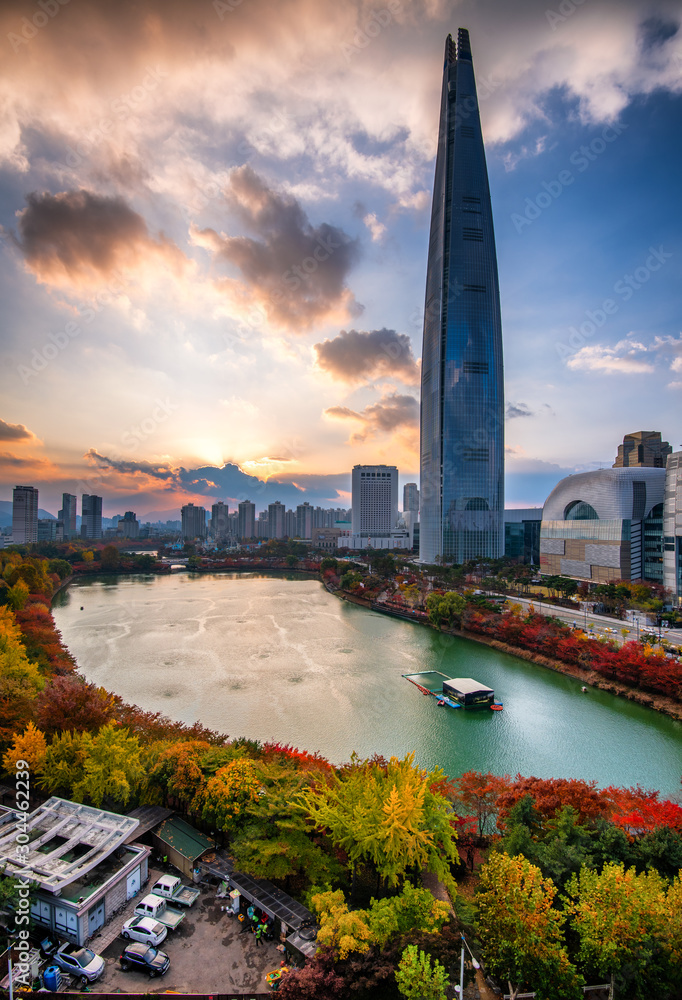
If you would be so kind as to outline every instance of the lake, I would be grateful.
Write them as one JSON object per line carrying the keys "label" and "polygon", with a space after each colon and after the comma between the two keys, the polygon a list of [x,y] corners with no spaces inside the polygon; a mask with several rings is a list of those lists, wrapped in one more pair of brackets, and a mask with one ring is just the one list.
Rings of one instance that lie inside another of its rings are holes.
{"label": "lake", "polygon": [[[254,574],[180,574],[81,579],[55,596],[53,610],[56,623],[86,678],[145,708],[188,723],[199,722],[233,736],[280,741],[319,753],[340,764],[355,751],[363,758],[376,753],[401,756],[413,750],[418,763],[429,768],[439,763],[451,777],[471,769],[500,773],[595,779],[599,785],[641,785],[671,795],[679,793],[682,770],[682,723],[594,688],[582,694],[581,682],[466,639],[441,635],[430,629],[348,604],[329,594],[317,579]],[[505,707],[503,712],[451,710],[421,693],[401,675],[436,669],[452,677],[473,677],[492,688]]]}

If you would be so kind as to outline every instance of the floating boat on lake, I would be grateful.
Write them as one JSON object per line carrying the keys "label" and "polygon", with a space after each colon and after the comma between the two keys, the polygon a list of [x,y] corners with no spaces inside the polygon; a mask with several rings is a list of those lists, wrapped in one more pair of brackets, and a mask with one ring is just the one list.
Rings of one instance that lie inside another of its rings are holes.
{"label": "floating boat on lake", "polygon": [[494,690],[471,678],[449,678],[440,671],[427,671],[416,674],[408,674],[402,675],[417,687],[424,694],[430,694],[437,698],[437,706],[442,707],[447,706],[453,708],[489,708],[495,711],[501,711],[503,707],[502,703],[495,700]]}

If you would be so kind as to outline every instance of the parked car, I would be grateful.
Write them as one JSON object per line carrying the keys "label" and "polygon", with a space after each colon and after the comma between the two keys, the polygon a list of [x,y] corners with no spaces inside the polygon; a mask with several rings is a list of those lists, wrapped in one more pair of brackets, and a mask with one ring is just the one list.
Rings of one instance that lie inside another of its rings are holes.
{"label": "parked car", "polygon": [[119,959],[121,970],[126,971],[135,969],[146,972],[151,977],[164,975],[170,966],[170,960],[167,954],[151,946],[141,942],[135,942],[126,946]]}
{"label": "parked car", "polygon": [[104,959],[88,948],[67,942],[59,947],[53,958],[60,969],[80,979],[83,985],[94,981],[100,977],[104,971],[105,965]]}
{"label": "parked car", "polygon": [[167,927],[154,919],[147,917],[138,916],[133,917],[124,923],[121,933],[124,938],[146,943],[155,947],[161,944],[167,936]]}

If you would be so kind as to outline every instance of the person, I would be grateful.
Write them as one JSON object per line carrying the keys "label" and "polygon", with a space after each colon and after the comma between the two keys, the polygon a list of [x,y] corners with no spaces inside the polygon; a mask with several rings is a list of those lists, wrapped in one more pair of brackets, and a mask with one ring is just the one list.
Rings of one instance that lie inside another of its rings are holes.
{"label": "person", "polygon": [[262,943],[263,928],[263,924],[258,924],[255,931],[255,942],[256,946]]}

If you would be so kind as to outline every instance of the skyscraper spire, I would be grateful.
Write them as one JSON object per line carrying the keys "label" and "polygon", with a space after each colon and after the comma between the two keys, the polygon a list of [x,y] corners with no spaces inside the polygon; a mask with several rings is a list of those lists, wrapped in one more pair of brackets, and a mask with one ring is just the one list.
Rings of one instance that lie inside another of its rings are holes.
{"label": "skyscraper spire", "polygon": [[504,469],[504,417],[502,343],[497,267],[491,205],[469,36],[465,29],[459,29],[457,47],[449,34],[446,41],[437,157],[436,161],[427,272],[422,367],[421,416],[421,508],[420,557],[423,562],[449,561],[460,563],[481,557],[496,558],[503,553]]}

